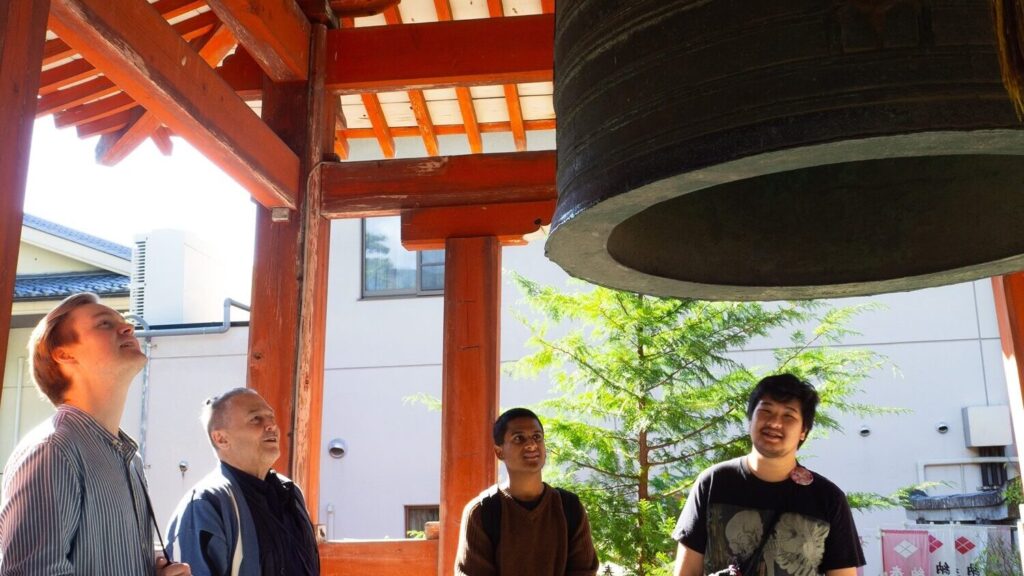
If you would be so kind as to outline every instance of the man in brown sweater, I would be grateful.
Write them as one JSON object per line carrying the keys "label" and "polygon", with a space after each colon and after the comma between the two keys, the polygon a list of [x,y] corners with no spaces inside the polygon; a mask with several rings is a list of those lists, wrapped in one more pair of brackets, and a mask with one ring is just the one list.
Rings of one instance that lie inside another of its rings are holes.
{"label": "man in brown sweater", "polygon": [[523,408],[514,408],[503,413],[494,424],[493,435],[496,457],[505,463],[509,482],[490,488],[468,503],[463,512],[459,548],[455,565],[455,575],[460,576],[593,576],[597,574],[598,562],[585,509],[575,494],[543,483],[542,472],[546,459],[543,426],[535,413]]}

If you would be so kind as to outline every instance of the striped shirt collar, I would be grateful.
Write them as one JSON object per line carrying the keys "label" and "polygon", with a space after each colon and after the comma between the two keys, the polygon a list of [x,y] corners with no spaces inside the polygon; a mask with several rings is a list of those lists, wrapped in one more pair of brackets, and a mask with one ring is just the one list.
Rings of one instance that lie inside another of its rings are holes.
{"label": "striped shirt collar", "polygon": [[114,435],[97,421],[91,414],[77,407],[65,403],[57,407],[57,418],[67,420],[78,428],[94,435],[109,445],[125,460],[130,460],[138,451],[138,444],[126,433],[122,429],[118,429],[118,436]]}

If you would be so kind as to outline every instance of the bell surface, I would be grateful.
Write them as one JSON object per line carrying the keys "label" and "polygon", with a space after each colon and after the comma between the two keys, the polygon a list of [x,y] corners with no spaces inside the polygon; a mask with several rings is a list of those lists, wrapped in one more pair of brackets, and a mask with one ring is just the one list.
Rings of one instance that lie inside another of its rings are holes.
{"label": "bell surface", "polygon": [[548,256],[572,275],[606,286],[649,294],[721,300],[762,300],[850,296],[915,289],[1012,272],[1024,268],[1024,133],[1002,81],[990,0],[629,0],[577,0],[559,3],[556,17],[555,66],[559,198],[546,249]]}

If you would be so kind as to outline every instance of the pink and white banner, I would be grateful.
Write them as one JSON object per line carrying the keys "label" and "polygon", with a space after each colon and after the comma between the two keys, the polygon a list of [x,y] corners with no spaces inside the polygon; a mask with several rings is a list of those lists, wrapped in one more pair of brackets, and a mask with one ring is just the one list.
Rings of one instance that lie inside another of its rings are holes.
{"label": "pink and white banner", "polygon": [[882,530],[882,557],[883,569],[885,576],[927,576],[929,569],[929,533],[924,530]]}
{"label": "pink and white banner", "polygon": [[918,529],[896,530],[882,529],[882,553],[884,576],[980,576],[986,553],[988,562],[994,566],[1000,563],[999,557],[992,553],[991,547],[1001,548],[1003,555],[1015,555],[1010,528],[1001,526],[949,525],[928,525]]}

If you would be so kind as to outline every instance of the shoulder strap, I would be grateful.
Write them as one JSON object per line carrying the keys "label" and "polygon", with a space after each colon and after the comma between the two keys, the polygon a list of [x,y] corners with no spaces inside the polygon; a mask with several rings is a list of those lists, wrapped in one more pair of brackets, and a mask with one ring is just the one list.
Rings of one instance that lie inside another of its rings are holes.
{"label": "shoulder strap", "polygon": [[493,486],[481,500],[481,518],[484,531],[491,543],[493,550],[496,551],[500,540],[500,536],[501,516],[502,512],[501,505],[501,496],[497,486]]}
{"label": "shoulder strap", "polygon": [[563,513],[566,520],[567,532],[567,540],[570,542],[580,526],[582,513],[582,506],[577,495],[567,490],[561,488],[557,488],[562,503]]}
{"label": "shoulder strap", "polygon": [[775,510],[769,522],[765,527],[760,543],[743,564],[740,569],[741,574],[755,574],[756,564],[760,561],[762,554],[764,548],[771,536],[774,532],[778,522],[783,512],[780,510]]}
{"label": "shoulder strap", "polygon": [[[493,487],[481,501],[481,517],[483,528],[493,547],[496,551],[500,541],[501,513],[501,496],[497,487]],[[577,495],[561,488],[556,488],[559,493],[564,516],[566,520],[567,541],[571,541],[580,526],[582,514],[582,506]]]}

